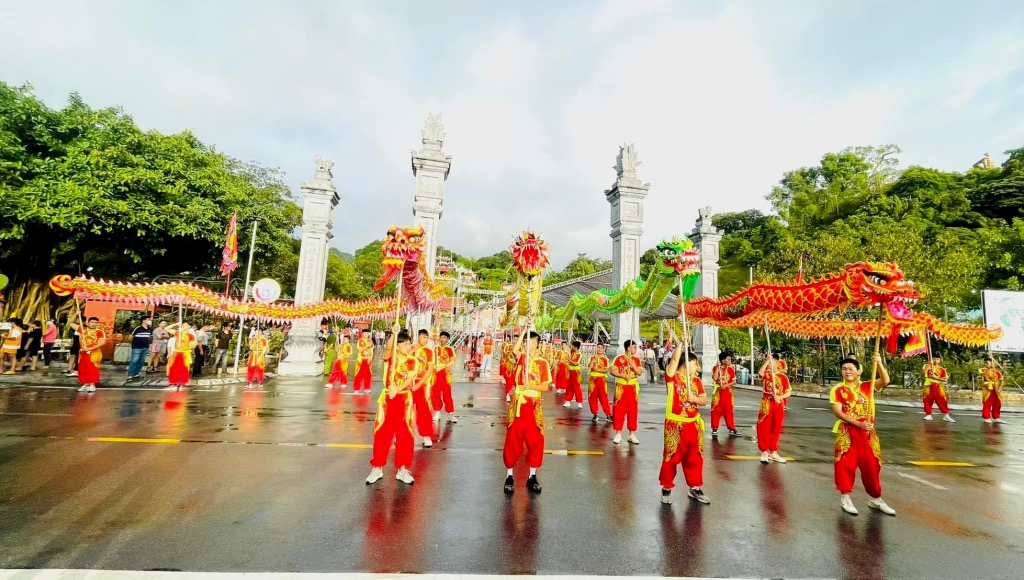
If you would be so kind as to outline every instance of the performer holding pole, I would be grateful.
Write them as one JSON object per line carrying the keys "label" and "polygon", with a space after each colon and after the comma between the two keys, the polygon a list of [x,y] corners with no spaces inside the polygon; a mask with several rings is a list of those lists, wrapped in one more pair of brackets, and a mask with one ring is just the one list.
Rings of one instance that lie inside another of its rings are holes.
{"label": "performer holding pole", "polygon": [[733,387],[736,383],[736,372],[732,365],[732,356],[722,351],[719,355],[719,364],[712,369],[712,377],[715,382],[715,387],[712,395],[711,412],[711,437],[717,438],[720,421],[724,418],[731,437],[742,437],[741,433],[737,431],[734,416],[734,404]]}
{"label": "performer holding pole", "polygon": [[640,443],[636,435],[638,428],[638,403],[640,387],[638,377],[642,375],[644,371],[643,363],[639,357],[635,356],[638,347],[635,341],[627,340],[623,343],[624,353],[616,356],[612,363],[610,372],[616,379],[613,418],[613,428],[615,432],[612,442],[617,445],[621,443],[622,437],[621,432],[624,426],[628,427],[630,434],[627,442],[636,445]]}
{"label": "performer holding pole", "polygon": [[609,370],[609,361],[605,353],[605,347],[604,343],[598,343],[594,354],[588,361],[589,374],[588,385],[590,409],[592,413],[592,423],[597,423],[599,404],[605,415],[605,422],[613,422],[609,403],[606,376]]}
{"label": "performer holding pole", "polygon": [[1000,419],[1002,396],[1004,381],[1003,376],[994,358],[990,355],[985,358],[985,367],[979,371],[983,382],[983,398],[982,415],[985,423],[1000,423],[1004,422]]}
{"label": "performer holding pole", "polygon": [[790,397],[792,393],[788,377],[776,367],[776,359],[771,350],[770,337],[767,318],[765,324],[765,334],[767,342],[767,359],[760,369],[763,379],[763,394],[756,425],[757,439],[758,446],[761,452],[760,462],[765,465],[773,461],[782,464],[787,462],[778,452],[779,443],[785,415],[785,401]]}
{"label": "performer holding pole", "polygon": [[941,357],[937,355],[932,355],[929,347],[930,362],[923,367],[924,381],[923,394],[924,420],[932,421],[932,410],[933,404],[937,405],[940,411],[944,414],[943,421],[953,423],[957,422],[951,417],[945,387],[949,380],[949,376],[946,370],[941,365]]}

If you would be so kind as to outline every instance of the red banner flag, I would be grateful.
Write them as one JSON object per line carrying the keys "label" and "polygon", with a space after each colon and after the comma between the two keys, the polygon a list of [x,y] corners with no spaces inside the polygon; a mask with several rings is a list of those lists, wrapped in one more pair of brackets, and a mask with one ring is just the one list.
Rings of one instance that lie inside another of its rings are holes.
{"label": "red banner flag", "polygon": [[222,263],[220,268],[223,275],[229,275],[238,265],[237,219],[237,211],[232,215],[227,228],[227,232],[226,241],[222,251]]}
{"label": "red banner flag", "polygon": [[923,331],[919,331],[910,336],[904,348],[902,358],[907,358],[926,353],[928,349]]}

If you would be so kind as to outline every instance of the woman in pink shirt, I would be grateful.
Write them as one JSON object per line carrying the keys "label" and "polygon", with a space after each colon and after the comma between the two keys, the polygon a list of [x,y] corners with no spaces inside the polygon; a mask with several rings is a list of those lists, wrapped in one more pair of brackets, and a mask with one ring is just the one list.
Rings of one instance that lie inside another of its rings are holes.
{"label": "woman in pink shirt", "polygon": [[43,325],[44,329],[42,339],[44,366],[44,370],[50,366],[52,358],[52,353],[58,333],[57,327],[52,319],[47,319]]}

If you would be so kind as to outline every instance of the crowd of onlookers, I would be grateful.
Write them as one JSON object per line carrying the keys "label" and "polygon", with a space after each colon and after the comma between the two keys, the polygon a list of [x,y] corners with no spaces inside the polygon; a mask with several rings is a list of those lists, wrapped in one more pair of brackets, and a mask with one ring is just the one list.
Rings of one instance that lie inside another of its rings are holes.
{"label": "crowd of onlookers", "polygon": [[[9,374],[25,371],[32,371],[48,368],[52,361],[52,352],[59,332],[53,320],[25,321],[19,318],[11,318],[0,327],[0,373]],[[43,365],[39,367],[40,352]]]}

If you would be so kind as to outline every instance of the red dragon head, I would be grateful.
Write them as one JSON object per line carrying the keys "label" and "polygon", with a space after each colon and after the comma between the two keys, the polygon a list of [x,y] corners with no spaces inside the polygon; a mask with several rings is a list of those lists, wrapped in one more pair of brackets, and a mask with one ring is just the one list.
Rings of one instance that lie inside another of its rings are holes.
{"label": "red dragon head", "polygon": [[520,274],[529,277],[537,276],[548,266],[550,258],[547,244],[534,231],[524,231],[520,236],[516,237],[510,248],[513,263]]}
{"label": "red dragon head", "polygon": [[426,245],[423,228],[419,226],[401,228],[403,227],[391,226],[381,247],[382,257],[383,273],[381,278],[374,287],[374,291],[379,291],[397,275],[404,267],[407,262],[416,263],[421,257]]}
{"label": "red dragon head", "polygon": [[914,319],[910,307],[922,297],[914,288],[913,282],[905,280],[905,276],[895,263],[860,262],[843,267],[845,278],[844,291],[855,307],[865,308],[880,303],[886,308],[889,318],[894,321],[908,321]]}

